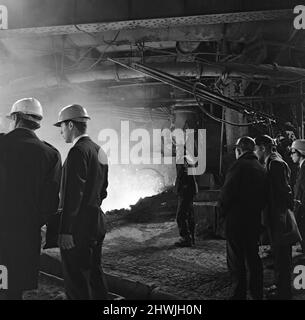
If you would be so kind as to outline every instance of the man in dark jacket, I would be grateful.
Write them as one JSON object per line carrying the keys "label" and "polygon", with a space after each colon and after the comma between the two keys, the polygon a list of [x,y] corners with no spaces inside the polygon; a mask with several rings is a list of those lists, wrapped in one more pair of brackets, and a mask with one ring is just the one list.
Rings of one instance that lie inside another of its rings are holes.
{"label": "man in dark jacket", "polygon": [[268,191],[268,204],[266,221],[269,232],[271,238],[272,248],[274,259],[274,266],[277,288],[277,294],[272,298],[281,299],[291,299],[291,273],[292,259],[291,244],[285,240],[285,234],[289,231],[289,227],[287,223],[288,209],[293,210],[293,197],[291,188],[289,184],[290,176],[290,169],[286,163],[276,151],[274,140],[270,137],[266,135],[255,138],[256,146],[256,153],[260,160],[265,162],[267,171],[269,184]]}
{"label": "man in dark jacket", "polygon": [[67,143],[73,143],[63,167],[60,207],[62,211],[59,240],[63,265],[64,276],[67,298],[75,300],[103,300],[107,299],[108,290],[101,264],[101,256],[102,244],[106,233],[104,215],[100,207],[103,199],[107,197],[108,175],[107,158],[102,149],[90,139],[86,132],[88,116],[86,109],[79,105],[70,105],[61,110],[58,121],[55,125],[60,126],[62,135]]}
{"label": "man in dark jacket", "polygon": [[38,100],[31,97],[17,101],[13,106],[10,115],[12,131],[0,137],[0,201],[1,205],[0,216],[0,265],[5,265],[8,270],[8,290],[0,291],[1,299],[22,299],[23,291],[37,288],[41,240],[40,233],[40,228],[46,223],[49,216],[57,211],[61,171],[61,160],[59,152],[52,146],[40,140],[33,131],[39,128],[42,117],[42,108]]}
{"label": "man in dark jacket", "polygon": [[194,175],[190,175],[188,172],[189,168],[195,165],[189,156],[184,155],[184,164],[176,164],[176,169],[177,175],[175,185],[176,192],[178,196],[178,204],[177,208],[176,219],[180,235],[181,239],[174,244],[178,247],[190,247],[195,244],[195,227],[194,214],[193,201],[194,197],[198,191],[198,186]]}
{"label": "man in dark jacket", "polygon": [[246,266],[249,271],[249,287],[251,295],[253,299],[263,299],[263,274],[262,263],[258,253],[259,251],[258,243],[261,225],[261,213],[266,203],[266,193],[267,181],[265,169],[262,166],[254,153],[255,143],[253,139],[247,136],[240,138],[237,142],[235,152],[237,160],[229,170],[226,176],[225,182],[221,190],[219,205],[221,214],[225,219],[225,231],[227,243],[227,260],[228,268],[232,276],[234,293],[230,299],[246,299],[247,295],[247,277]]}
{"label": "man in dark jacket", "polygon": [[297,251],[305,253],[305,139],[300,139],[294,141],[291,146],[291,157],[293,162],[298,165],[298,169],[296,181],[294,188],[295,208],[295,212],[299,230],[302,237],[301,248],[298,248]]}

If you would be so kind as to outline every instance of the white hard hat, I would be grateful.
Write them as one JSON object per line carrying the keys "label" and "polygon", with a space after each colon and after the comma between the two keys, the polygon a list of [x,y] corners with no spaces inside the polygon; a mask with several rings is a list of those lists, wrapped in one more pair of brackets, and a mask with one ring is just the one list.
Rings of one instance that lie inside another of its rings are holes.
{"label": "white hard hat", "polygon": [[85,122],[90,118],[87,111],[84,107],[81,106],[76,104],[72,104],[65,107],[59,112],[58,118],[58,122],[54,124],[55,126],[60,127],[62,122],[69,121],[69,120],[79,122]]}
{"label": "white hard hat", "polygon": [[24,98],[15,102],[12,107],[9,115],[7,115],[7,118],[11,118],[13,114],[20,113],[24,116],[24,118],[28,120],[33,121],[39,124],[41,120],[43,117],[43,110],[41,104],[37,99],[33,98]]}
{"label": "white hard hat", "polygon": [[294,141],[293,142],[291,146],[291,149],[294,149],[301,153],[303,155],[305,155],[305,139],[298,139]]}

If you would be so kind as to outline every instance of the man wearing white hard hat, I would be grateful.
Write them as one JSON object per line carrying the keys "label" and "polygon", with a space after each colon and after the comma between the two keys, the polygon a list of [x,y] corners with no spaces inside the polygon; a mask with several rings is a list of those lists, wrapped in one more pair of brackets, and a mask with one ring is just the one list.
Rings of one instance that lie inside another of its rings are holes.
{"label": "man wearing white hard hat", "polygon": [[85,108],[76,104],[65,107],[60,111],[58,121],[54,126],[61,127],[61,133],[66,143],[73,143],[63,167],[60,208],[62,212],[59,234],[59,245],[61,249],[66,295],[69,300],[106,300],[108,295],[108,288],[101,265],[101,256],[102,244],[106,233],[104,215],[100,207],[103,200],[107,196],[108,176],[108,166],[105,160],[106,156],[98,145],[92,141],[86,132],[87,128],[87,122],[90,118]]}
{"label": "man wearing white hard hat", "polygon": [[296,182],[294,187],[295,207],[295,212],[298,225],[302,238],[301,245],[301,249],[298,248],[297,251],[305,253],[305,139],[298,139],[293,142],[291,146],[291,157],[294,163],[298,164],[298,172]]}
{"label": "man wearing white hard hat", "polygon": [[0,135],[0,201],[1,205],[0,216],[0,265],[6,266],[8,271],[8,290],[0,290],[0,299],[9,300],[22,299],[23,291],[37,289],[41,240],[40,229],[47,221],[49,216],[58,210],[59,190],[61,175],[61,160],[59,152],[52,146],[40,140],[34,131],[40,127],[40,123],[43,117],[43,111],[40,102],[34,98],[25,98],[15,102],[8,117],[11,121],[10,126],[10,133]]}

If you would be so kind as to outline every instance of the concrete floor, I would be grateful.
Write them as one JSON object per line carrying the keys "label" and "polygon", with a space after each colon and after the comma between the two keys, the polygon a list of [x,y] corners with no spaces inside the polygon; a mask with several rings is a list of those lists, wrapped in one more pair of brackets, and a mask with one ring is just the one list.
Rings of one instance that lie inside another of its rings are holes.
{"label": "concrete floor", "polygon": [[[118,212],[108,216],[108,222],[109,230],[106,236],[103,247],[103,265],[105,272],[111,275],[139,282],[159,288],[163,291],[183,299],[228,299],[231,291],[230,280],[226,263],[225,240],[217,239],[205,239],[197,237],[196,245],[191,248],[176,248],[173,243],[178,240],[178,232],[175,220],[175,208],[172,201],[172,206],[165,205],[162,197],[156,201],[141,202],[141,205],[127,212]],[[64,289],[51,285],[48,289],[48,283],[41,282],[38,298],[51,299]],[[271,257],[265,258],[264,248],[260,248],[264,263],[264,280],[265,286],[273,285],[273,270],[265,268],[272,263]],[[294,248],[293,254],[294,258],[294,264],[305,264],[304,256],[297,255]],[[305,299],[305,290],[294,291],[294,299]],[[52,255],[58,258],[59,254],[58,249],[51,250]]]}
{"label": "concrete floor", "polygon": [[[173,244],[178,239],[176,222],[172,220],[159,222],[141,223],[133,223],[112,229],[106,236],[103,252],[103,265],[106,273],[159,288],[163,291],[183,299],[198,299],[202,300],[211,299],[227,299],[230,295],[230,281],[226,265],[225,240],[203,240],[197,239],[196,245],[191,248],[176,248]],[[52,299],[63,289],[41,281],[37,299]],[[264,275],[265,285],[270,286],[273,282],[273,271],[265,268]],[[295,292],[294,299],[301,299],[305,298],[304,292]],[[294,249],[295,264],[300,262],[300,256],[296,254]],[[271,263],[271,258],[264,258],[265,267]],[[262,256],[265,257],[264,250],[261,250]],[[33,299],[34,295],[28,298]]]}

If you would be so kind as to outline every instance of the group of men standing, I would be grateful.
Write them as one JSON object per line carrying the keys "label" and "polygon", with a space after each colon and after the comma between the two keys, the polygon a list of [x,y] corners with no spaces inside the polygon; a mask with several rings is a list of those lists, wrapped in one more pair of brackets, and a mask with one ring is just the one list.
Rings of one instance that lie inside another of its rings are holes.
{"label": "group of men standing", "polygon": [[60,111],[58,122],[54,125],[61,128],[61,133],[66,143],[74,143],[62,168],[60,154],[53,146],[39,139],[34,131],[40,127],[43,116],[43,110],[39,100],[32,98],[26,98],[17,101],[13,106],[8,117],[11,121],[9,133],[0,135],[0,265],[6,266],[8,273],[8,289],[0,291],[0,300],[15,300],[22,299],[23,291],[37,289],[41,240],[41,227],[46,224],[52,215],[59,214],[58,235],[58,245],[61,250],[61,254],[67,299],[107,299],[107,286],[101,265],[101,251],[102,243],[106,233],[104,215],[100,208],[103,199],[107,196],[108,176],[108,168],[105,155],[100,147],[91,140],[86,132],[89,116],[85,108],[76,104],[67,106]]}
{"label": "group of men standing", "polygon": [[[233,280],[233,293],[230,299],[246,299],[248,288],[253,299],[263,299],[263,268],[262,261],[259,255],[259,241],[263,230],[267,231],[272,250],[276,288],[271,294],[273,299],[291,299],[292,245],[299,241],[304,251],[304,240],[305,232],[304,216],[305,210],[305,158],[305,140],[295,140],[291,147],[291,156],[293,161],[299,165],[300,169],[294,193],[289,183],[290,179],[290,168],[277,151],[274,140],[269,135],[263,135],[253,139],[247,136],[238,139],[235,148],[236,161],[228,171],[221,193],[219,204],[221,214],[225,219],[225,228],[227,244],[227,264]],[[299,228],[297,228],[294,213],[296,214]]]}
{"label": "group of men standing", "polygon": [[[101,250],[106,231],[104,215],[100,207],[107,195],[108,177],[107,157],[99,146],[90,139],[87,133],[87,123],[90,118],[85,108],[76,104],[67,106],[60,111],[58,121],[55,126],[60,127],[65,143],[73,143],[63,167],[59,152],[51,145],[39,139],[35,133],[43,117],[43,112],[40,102],[32,97],[16,101],[8,117],[11,121],[9,133],[0,135],[0,264],[8,268],[8,290],[0,290],[0,300],[22,299],[23,291],[37,288],[41,239],[41,227],[46,224],[51,216],[57,213],[59,217],[58,234],[58,244],[60,248],[65,282],[66,295],[68,299],[107,299],[108,291],[101,264]],[[295,140],[291,147],[291,158],[300,168],[294,192],[289,184],[290,170],[287,164],[278,153],[273,139],[266,135],[253,139],[247,136],[238,139],[235,148],[236,161],[228,171],[221,193],[219,204],[221,214],[225,217],[225,225],[227,245],[227,264],[233,278],[234,287],[232,299],[246,299],[248,287],[253,299],[263,299],[263,267],[259,252],[259,239],[262,232],[262,225],[266,227],[271,244],[277,288],[276,299],[291,299],[291,291],[292,243],[301,242],[301,251],[305,254],[305,140]],[[180,247],[192,246],[194,242],[194,227],[192,203],[197,187],[195,179],[186,174],[187,165],[180,165],[177,176],[179,200],[177,219],[181,239],[176,245]],[[293,227],[295,213],[300,234]],[[249,287],[246,281],[249,275]]]}

